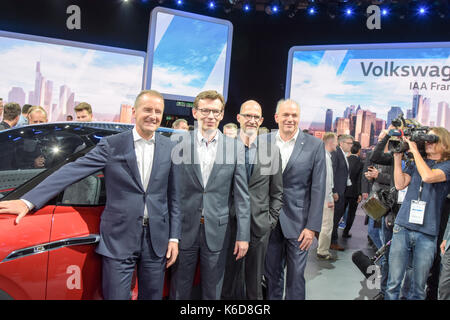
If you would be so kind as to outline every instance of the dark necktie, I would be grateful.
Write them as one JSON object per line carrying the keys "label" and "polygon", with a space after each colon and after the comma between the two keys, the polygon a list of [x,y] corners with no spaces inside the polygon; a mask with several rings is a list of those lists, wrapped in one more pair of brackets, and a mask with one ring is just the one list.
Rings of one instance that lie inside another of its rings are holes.
{"label": "dark necktie", "polygon": [[252,169],[253,165],[251,163],[250,165],[249,154],[249,149],[246,145],[245,147],[245,163],[247,175],[247,181],[249,182],[251,174],[252,174]]}

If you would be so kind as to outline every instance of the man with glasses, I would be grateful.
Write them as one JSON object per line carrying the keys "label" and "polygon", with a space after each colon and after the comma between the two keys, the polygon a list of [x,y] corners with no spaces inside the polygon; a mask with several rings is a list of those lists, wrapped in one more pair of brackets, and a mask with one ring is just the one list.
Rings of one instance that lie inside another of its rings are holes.
{"label": "man with glasses", "polygon": [[201,92],[194,100],[193,116],[197,121],[198,127],[192,132],[178,136],[179,143],[172,160],[180,165],[180,199],[183,218],[179,257],[172,271],[170,294],[171,299],[190,299],[198,259],[200,267],[202,299],[218,300],[222,290],[225,262],[230,233],[228,227],[230,216],[229,204],[232,196],[236,210],[237,229],[233,252],[237,261],[247,254],[250,237],[250,205],[247,182],[246,170],[243,152],[237,152],[238,144],[243,151],[243,145],[236,139],[228,138],[217,129],[222,118],[225,104],[223,96],[213,90]]}
{"label": "man with glasses", "polygon": [[331,153],[332,159],[334,180],[333,195],[335,203],[334,220],[331,244],[330,249],[341,251],[344,251],[344,248],[338,244],[338,227],[340,219],[343,217],[345,210],[345,191],[347,187],[352,185],[349,175],[349,166],[347,158],[353,144],[354,139],[351,135],[343,134],[338,137],[338,146],[335,151]]}
{"label": "man with glasses", "polygon": [[[222,293],[222,299],[229,299],[242,298],[244,285],[247,299],[254,300],[263,300],[262,279],[265,257],[270,231],[276,226],[282,205],[282,196],[283,192],[282,183],[281,159],[278,147],[270,143],[268,135],[258,136],[258,130],[263,121],[261,105],[252,99],[243,103],[237,117],[240,127],[238,138],[245,146],[245,159],[250,200],[251,218],[251,237],[248,252],[244,259],[236,261],[230,249],[228,252],[224,286]],[[230,227],[233,236],[236,229],[236,219],[230,219]],[[233,217],[235,209],[233,205],[231,210]]]}

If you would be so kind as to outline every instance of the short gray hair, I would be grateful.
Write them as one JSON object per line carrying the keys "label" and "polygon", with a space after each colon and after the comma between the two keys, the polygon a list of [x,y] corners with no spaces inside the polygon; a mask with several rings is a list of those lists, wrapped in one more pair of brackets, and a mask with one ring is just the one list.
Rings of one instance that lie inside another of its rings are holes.
{"label": "short gray hair", "polygon": [[138,103],[139,100],[142,96],[147,95],[157,97],[163,100],[164,103],[164,98],[162,95],[162,94],[155,90],[142,90],[138,95],[135,100],[134,107],[136,110]]}
{"label": "short gray hair", "polygon": [[274,113],[278,114],[280,106],[281,106],[281,104],[288,102],[292,103],[297,106],[297,107],[299,111],[300,114],[300,107],[298,103],[294,100],[290,99],[280,99],[277,103],[276,108],[276,112]]}
{"label": "short gray hair", "polygon": [[348,134],[341,134],[340,136],[339,134],[338,141],[340,143],[344,141],[344,140],[351,139],[353,141],[354,141],[354,137]]}

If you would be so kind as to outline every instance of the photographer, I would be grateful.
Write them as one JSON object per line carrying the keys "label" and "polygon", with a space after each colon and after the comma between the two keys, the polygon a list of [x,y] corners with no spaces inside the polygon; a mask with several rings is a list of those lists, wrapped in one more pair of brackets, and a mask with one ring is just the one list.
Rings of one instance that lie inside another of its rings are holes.
{"label": "photographer", "polygon": [[[388,151],[388,142],[391,137],[388,133],[396,127],[391,124],[388,129],[381,132],[378,138],[378,143],[371,154],[370,159],[371,162],[380,166],[384,169],[381,175],[384,183],[384,190],[391,191],[395,186],[393,178],[394,170],[394,159],[392,153]],[[386,245],[392,238],[392,231],[395,219],[400,207],[397,200],[398,197],[397,192],[392,192],[391,195],[390,211],[386,215],[381,218],[380,237],[382,245]],[[389,268],[389,247],[380,261],[381,275],[381,287],[380,293],[373,299],[384,299],[387,284]],[[411,269],[409,265],[403,283],[401,297],[407,297],[411,281]],[[374,169],[367,174],[370,177],[378,178],[378,170]]]}
{"label": "photographer", "polygon": [[394,179],[396,190],[402,190],[408,186],[407,192],[396,218],[393,230],[393,234],[389,257],[389,275],[385,299],[394,300],[399,299],[400,287],[411,255],[412,256],[413,286],[410,298],[423,300],[426,296],[425,287],[428,275],[436,253],[437,245],[436,241],[438,236],[442,205],[450,189],[450,133],[444,128],[432,128],[427,134],[436,136],[437,142],[425,142],[426,160],[422,157],[415,142],[409,140],[409,138],[403,137],[403,141],[408,142],[409,150],[414,159],[414,163],[407,167],[403,173],[402,168],[402,161],[403,153],[394,153]]}

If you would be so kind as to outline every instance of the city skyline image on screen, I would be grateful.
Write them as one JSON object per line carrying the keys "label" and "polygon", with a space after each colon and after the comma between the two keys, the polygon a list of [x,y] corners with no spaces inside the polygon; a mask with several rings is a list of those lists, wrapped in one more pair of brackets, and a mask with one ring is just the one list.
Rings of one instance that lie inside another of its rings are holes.
{"label": "city skyline image on screen", "polygon": [[74,107],[81,102],[86,102],[92,105],[94,120],[132,123],[131,109],[135,98],[142,88],[145,53],[60,40],[5,32],[0,32],[0,63],[2,70],[2,77],[0,77],[0,97],[7,102],[16,102],[22,105],[27,104],[43,106],[47,112],[49,121],[65,121],[67,115],[75,116]]}
{"label": "city skyline image on screen", "polygon": [[427,43],[423,44],[395,44],[306,47],[295,47],[290,50],[286,96],[300,102],[301,110],[301,127],[309,129],[311,133],[320,138],[328,131],[333,131],[338,134],[351,134],[366,149],[375,144],[381,131],[389,126],[392,120],[402,114],[404,118],[414,119],[424,126],[440,126],[450,130],[450,43]]}
{"label": "city skyline image on screen", "polygon": [[148,47],[148,71],[146,87],[156,90],[162,93],[166,99],[188,101],[193,101],[197,94],[205,90],[215,90],[227,97],[229,66],[231,50],[232,24],[228,21],[165,8],[157,7],[152,11]]}

